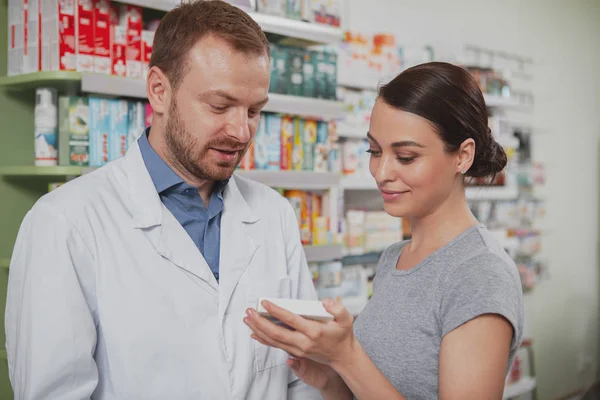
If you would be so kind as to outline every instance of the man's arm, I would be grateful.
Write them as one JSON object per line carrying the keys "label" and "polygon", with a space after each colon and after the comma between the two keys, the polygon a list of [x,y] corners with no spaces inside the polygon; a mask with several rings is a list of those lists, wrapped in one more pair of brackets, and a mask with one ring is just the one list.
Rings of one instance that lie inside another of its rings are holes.
{"label": "man's arm", "polygon": [[[316,291],[314,287],[304,251],[301,241],[296,216],[291,205],[287,203],[285,209],[284,222],[284,226],[286,238],[285,242],[288,272],[291,282],[291,297],[300,299],[315,300],[317,299]],[[307,385],[298,378],[294,372],[289,369],[288,400],[321,400],[322,396],[318,390]]]}
{"label": "man's arm", "polygon": [[93,313],[86,296],[93,292],[93,256],[81,236],[66,218],[44,204],[37,204],[26,216],[19,231],[10,266],[5,317],[6,345],[10,379],[16,399],[89,399],[94,391],[98,381],[98,374],[93,355],[96,343],[96,331]]}

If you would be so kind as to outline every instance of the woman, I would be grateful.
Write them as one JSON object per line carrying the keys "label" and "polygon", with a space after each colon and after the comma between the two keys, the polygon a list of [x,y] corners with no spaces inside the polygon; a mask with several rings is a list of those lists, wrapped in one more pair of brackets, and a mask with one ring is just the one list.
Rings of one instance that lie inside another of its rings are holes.
{"label": "woman", "polygon": [[445,63],[427,63],[406,70],[381,89],[372,113],[369,134],[370,170],[382,195],[386,212],[393,216],[410,219],[413,239],[390,246],[382,255],[377,267],[372,298],[355,323],[343,305],[325,299],[324,306],[335,318],[333,322],[321,323],[305,320],[269,303],[265,304],[268,312],[296,330],[289,330],[273,324],[249,309],[245,321],[253,332],[253,338],[263,344],[283,349],[293,357],[287,363],[303,381],[319,389],[326,399],[411,399],[502,399],[506,373],[522,340],[523,319],[522,290],[516,266],[499,244],[469,210],[465,194],[465,177],[492,177],[505,167],[507,160],[504,150],[493,138],[487,124],[487,113],[483,96],[473,78],[464,69]]}

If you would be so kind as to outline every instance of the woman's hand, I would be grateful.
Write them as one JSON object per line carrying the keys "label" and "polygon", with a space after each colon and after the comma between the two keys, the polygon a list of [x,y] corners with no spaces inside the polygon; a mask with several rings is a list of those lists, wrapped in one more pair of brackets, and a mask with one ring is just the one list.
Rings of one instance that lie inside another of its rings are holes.
{"label": "woman's hand", "polygon": [[247,317],[243,320],[253,332],[252,337],[265,345],[282,349],[296,358],[307,358],[325,364],[330,365],[342,362],[346,358],[351,356],[354,349],[356,340],[352,330],[353,318],[342,304],[326,298],[322,303],[327,312],[334,316],[334,320],[325,323],[308,320],[279,307],[267,301],[262,303],[269,314],[295,330],[291,330],[277,325],[262,317],[254,309],[247,309]]}
{"label": "woman's hand", "polygon": [[287,362],[288,367],[292,369],[298,378],[308,385],[320,390],[324,390],[331,380],[338,376],[336,372],[330,367],[324,364],[319,363],[308,358],[290,358]]}

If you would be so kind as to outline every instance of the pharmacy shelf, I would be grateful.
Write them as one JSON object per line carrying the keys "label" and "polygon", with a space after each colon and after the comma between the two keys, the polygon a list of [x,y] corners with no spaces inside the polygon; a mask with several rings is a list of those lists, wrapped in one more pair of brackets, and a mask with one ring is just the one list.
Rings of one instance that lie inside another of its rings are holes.
{"label": "pharmacy shelf", "polygon": [[113,96],[138,98],[143,99],[147,99],[146,82],[144,79],[138,79],[126,78],[117,76],[94,73],[81,73],[81,91],[87,93],[93,93]]}
{"label": "pharmacy shelf", "polygon": [[336,135],[341,138],[358,139],[366,139],[366,136],[369,129],[369,125],[365,123],[349,123],[345,121],[339,121],[336,125]]}
{"label": "pharmacy shelf", "polygon": [[489,186],[475,187],[471,186],[466,188],[466,196],[468,200],[513,200],[517,199],[519,195],[519,191],[518,186],[514,185],[510,185],[506,186],[499,187]]}
{"label": "pharmacy shelf", "polygon": [[5,360],[7,360],[7,354],[6,350],[2,349],[1,351],[0,349],[0,359]]}
{"label": "pharmacy shelf", "polygon": [[343,266],[360,265],[370,265],[377,264],[382,254],[382,250],[377,252],[371,252],[360,255],[354,255],[350,254],[345,256],[342,260]]}
{"label": "pharmacy shelf", "polygon": [[[308,42],[314,44],[318,43],[323,44],[332,44],[342,39],[342,29],[316,23],[312,23],[249,11],[246,7],[240,7],[250,15],[261,27],[265,32],[293,38]],[[164,11],[170,11],[180,0],[123,0],[124,3]]]}
{"label": "pharmacy shelf", "polygon": [[[146,99],[146,81],[142,79],[133,79],[95,73],[57,72],[39,72],[17,76],[0,78],[0,86],[4,86],[18,90],[47,86],[55,87],[59,90],[78,91],[80,88],[82,92],[112,96]],[[339,119],[343,117],[343,104],[337,101],[293,96],[270,93],[269,100],[263,111],[289,114],[325,120],[334,119]]]}
{"label": "pharmacy shelf", "polygon": [[531,377],[522,377],[518,382],[511,384],[507,385],[504,390],[503,399],[509,399],[517,397],[532,392],[536,387],[536,380]]}
{"label": "pharmacy shelf", "polygon": [[372,176],[368,175],[350,175],[342,177],[340,184],[341,188],[345,190],[377,190],[376,182]]}
{"label": "pharmacy shelf", "polygon": [[323,190],[339,186],[341,175],[336,173],[303,171],[279,171],[257,170],[237,170],[236,174],[254,181],[262,183],[268,186],[286,189]]}
{"label": "pharmacy shelf", "polygon": [[376,91],[380,82],[382,79],[373,74],[369,75],[369,74],[360,73],[359,71],[353,71],[349,68],[342,67],[338,69],[337,83],[340,86],[351,89],[364,90],[369,90]]}
{"label": "pharmacy shelf", "polygon": [[0,269],[8,269],[10,265],[10,259],[8,258],[0,258]]}
{"label": "pharmacy shelf", "polygon": [[87,167],[65,166],[42,167],[34,166],[0,166],[0,176],[15,177],[33,177],[37,176],[48,177],[57,177],[78,176],[91,171],[94,168]]}
{"label": "pharmacy shelf", "polygon": [[269,101],[262,111],[296,115],[309,118],[313,118],[326,120],[333,119],[340,119],[344,116],[343,109],[343,103],[338,101],[285,95],[272,93],[269,93]]}
{"label": "pharmacy shelf", "polygon": [[511,109],[515,110],[517,109],[524,110],[528,110],[532,108],[532,106],[528,104],[525,104],[517,100],[518,99],[503,97],[494,95],[484,94],[485,104],[490,108],[496,108]]}
{"label": "pharmacy shelf", "polygon": [[312,263],[323,262],[342,259],[343,253],[343,249],[342,245],[336,244],[331,245],[324,245],[304,246],[305,255],[308,263]]}
{"label": "pharmacy shelf", "polygon": [[49,86],[66,93],[76,92],[79,90],[81,78],[81,73],[75,72],[59,71],[61,72],[39,72],[10,76],[0,77],[0,87],[5,87],[9,89],[17,91],[30,90],[34,90],[39,87]]}

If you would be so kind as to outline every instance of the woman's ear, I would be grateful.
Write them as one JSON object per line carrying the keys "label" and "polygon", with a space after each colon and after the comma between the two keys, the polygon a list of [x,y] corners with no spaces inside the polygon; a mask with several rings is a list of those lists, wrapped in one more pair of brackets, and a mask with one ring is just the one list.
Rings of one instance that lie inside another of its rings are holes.
{"label": "woman's ear", "polygon": [[465,174],[469,170],[473,163],[475,154],[475,142],[471,137],[462,142],[457,152],[458,159],[457,168],[457,173]]}

